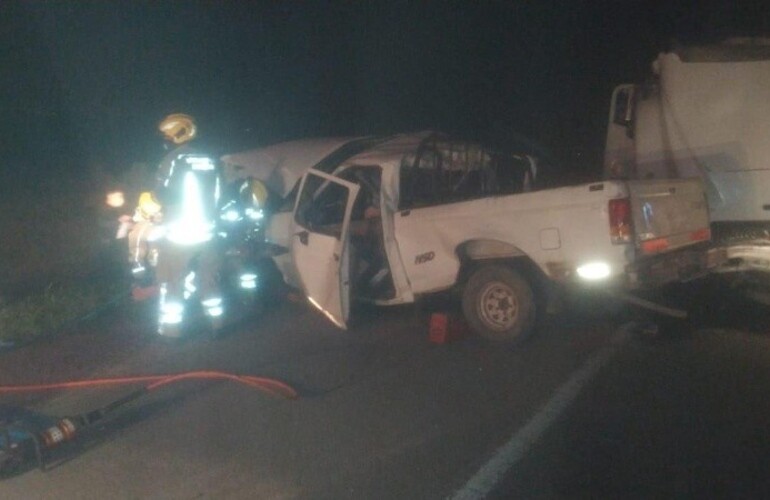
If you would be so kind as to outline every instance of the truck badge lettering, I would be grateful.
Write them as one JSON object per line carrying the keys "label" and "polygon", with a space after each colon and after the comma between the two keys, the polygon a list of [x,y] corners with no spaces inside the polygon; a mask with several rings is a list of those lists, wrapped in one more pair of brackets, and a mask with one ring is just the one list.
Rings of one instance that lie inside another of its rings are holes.
{"label": "truck badge lettering", "polygon": [[417,265],[425,263],[430,261],[434,259],[435,257],[435,252],[432,251],[420,254],[415,257],[415,264]]}

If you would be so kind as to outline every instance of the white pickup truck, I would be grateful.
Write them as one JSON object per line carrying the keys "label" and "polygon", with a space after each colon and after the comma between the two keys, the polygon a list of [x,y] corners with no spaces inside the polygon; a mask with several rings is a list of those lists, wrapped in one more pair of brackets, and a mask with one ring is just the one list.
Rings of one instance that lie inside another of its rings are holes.
{"label": "white pickup truck", "polygon": [[688,279],[719,263],[719,256],[706,250],[710,235],[708,210],[701,180],[606,181],[553,189],[536,190],[537,161],[525,155],[503,154],[472,142],[456,140],[439,133],[426,132],[385,137],[294,141],[223,158],[229,176],[259,178],[284,201],[284,208],[270,215],[266,237],[275,250],[273,258],[288,284],[303,289],[309,301],[340,327],[346,328],[352,300],[367,300],[383,306],[414,302],[418,296],[453,289],[461,290],[463,314],[474,331],[492,341],[515,343],[531,335],[537,315],[544,313],[548,290],[555,284],[596,287],[622,292]]}

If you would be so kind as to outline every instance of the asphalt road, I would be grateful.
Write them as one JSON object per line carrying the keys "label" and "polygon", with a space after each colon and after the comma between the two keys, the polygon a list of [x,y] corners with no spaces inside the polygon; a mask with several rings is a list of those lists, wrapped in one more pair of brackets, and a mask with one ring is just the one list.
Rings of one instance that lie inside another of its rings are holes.
{"label": "asphalt road", "polygon": [[[663,338],[640,337],[618,319],[601,315],[552,317],[530,342],[513,350],[490,346],[469,338],[438,346],[428,341],[428,311],[409,307],[367,310],[348,333],[338,330],[302,303],[287,300],[220,340],[196,338],[177,344],[162,343],[150,337],[151,326],[137,309],[120,317],[114,327],[124,335],[142,338],[117,358],[94,366],[93,376],[164,373],[209,369],[275,377],[294,385],[302,397],[286,401],[234,383],[183,383],[155,391],[63,450],[47,472],[33,470],[0,482],[0,498],[330,498],[448,498],[691,497],[718,496],[759,497],[770,495],[770,397],[770,327],[763,312],[739,303],[726,311],[715,306],[691,330],[677,324]],[[35,409],[53,415],[69,415],[102,405],[126,392],[125,388],[59,393],[49,399],[35,401]]]}
{"label": "asphalt road", "polygon": [[694,320],[691,329],[676,325],[662,338],[633,337],[610,361],[523,459],[496,486],[491,498],[770,498],[770,309],[723,296],[705,304],[700,318]]}

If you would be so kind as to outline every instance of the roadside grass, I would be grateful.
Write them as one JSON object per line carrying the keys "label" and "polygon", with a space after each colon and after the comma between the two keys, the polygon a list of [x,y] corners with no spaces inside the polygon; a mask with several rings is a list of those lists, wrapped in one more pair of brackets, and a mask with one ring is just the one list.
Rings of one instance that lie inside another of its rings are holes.
{"label": "roadside grass", "polygon": [[50,284],[41,291],[8,303],[0,301],[0,341],[7,343],[26,343],[42,337],[60,332],[70,324],[100,309],[121,296],[122,282],[96,281],[73,283]]}
{"label": "roadside grass", "polygon": [[[89,275],[102,261],[115,229],[102,227],[103,209],[99,192],[84,183],[80,184],[71,179],[52,178],[31,186],[20,186],[12,189],[8,186],[0,186],[0,233],[2,237],[0,248],[0,296],[15,298],[18,294],[43,289],[48,283],[61,283],[75,277]],[[117,216],[110,216],[109,222],[116,227]]]}
{"label": "roadside grass", "polygon": [[58,176],[36,182],[29,186],[10,178],[14,185],[0,185],[0,233],[4,236],[0,250],[0,344],[13,343],[20,344],[66,330],[67,325],[103,306],[117,295],[122,286],[127,291],[127,284],[121,281],[115,264],[122,261],[113,234],[117,216],[103,211],[99,186],[74,177]]}

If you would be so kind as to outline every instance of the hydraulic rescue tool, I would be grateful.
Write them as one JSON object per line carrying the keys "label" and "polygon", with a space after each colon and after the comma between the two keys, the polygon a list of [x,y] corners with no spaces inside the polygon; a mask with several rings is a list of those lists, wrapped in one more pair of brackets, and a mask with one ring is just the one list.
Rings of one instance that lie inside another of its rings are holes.
{"label": "hydraulic rescue tool", "polygon": [[51,451],[65,443],[74,441],[80,436],[83,430],[104,419],[119,409],[157,388],[184,380],[229,380],[241,383],[268,393],[288,399],[295,399],[299,396],[292,387],[276,379],[211,371],[198,371],[178,374],[114,378],[65,382],[52,384],[21,386],[0,386],[0,394],[21,393],[58,389],[87,388],[125,384],[145,383],[146,385],[100,408],[79,415],[56,418],[24,408],[4,405],[0,405],[0,479],[28,470],[35,465],[42,470],[46,470],[46,461],[50,456]]}

